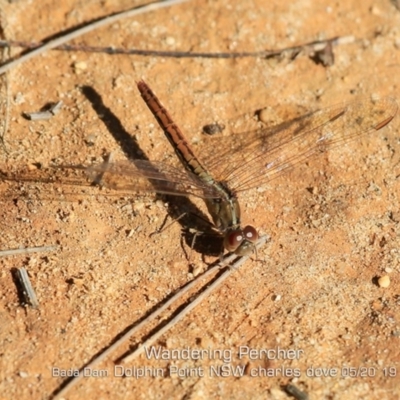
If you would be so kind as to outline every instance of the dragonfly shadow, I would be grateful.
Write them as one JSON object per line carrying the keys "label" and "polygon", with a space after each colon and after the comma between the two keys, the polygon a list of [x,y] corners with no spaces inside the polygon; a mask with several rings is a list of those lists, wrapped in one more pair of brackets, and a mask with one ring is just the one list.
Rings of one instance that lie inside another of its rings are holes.
{"label": "dragonfly shadow", "polygon": [[170,225],[174,222],[179,222],[182,228],[182,234],[181,238],[182,248],[185,249],[183,242],[185,242],[190,251],[185,253],[189,261],[191,251],[193,250],[203,255],[216,256],[221,256],[223,249],[223,238],[219,232],[215,230],[214,226],[210,221],[208,217],[191,202],[186,197],[166,195],[162,197],[168,201],[168,216],[174,220],[170,222],[167,217],[157,231],[151,235],[163,232],[168,229]]}
{"label": "dragonfly shadow", "polygon": [[103,122],[107,129],[114,138],[128,159],[132,160],[135,159],[147,159],[142,151],[137,141],[127,132],[118,118],[104,103],[100,94],[93,88],[89,86],[84,86],[80,89],[84,95],[90,102],[99,119]]}
{"label": "dragonfly shadow", "polygon": [[[170,218],[177,221],[182,227],[184,240],[189,248],[204,255],[220,255],[222,247],[222,239],[221,235],[216,235],[212,228],[212,222],[205,223],[210,220],[188,197],[182,196],[175,196],[157,193],[157,198],[168,204],[167,212]],[[80,89],[84,95],[90,102],[99,119],[103,122],[108,131],[119,145],[127,158],[133,163],[137,160],[146,160],[151,161],[145,154],[137,140],[126,131],[118,117],[104,103],[101,96],[93,87],[88,86],[84,86]],[[166,140],[162,138],[160,134],[160,140]],[[197,231],[197,234],[192,231]],[[195,240],[192,239],[196,236]]]}

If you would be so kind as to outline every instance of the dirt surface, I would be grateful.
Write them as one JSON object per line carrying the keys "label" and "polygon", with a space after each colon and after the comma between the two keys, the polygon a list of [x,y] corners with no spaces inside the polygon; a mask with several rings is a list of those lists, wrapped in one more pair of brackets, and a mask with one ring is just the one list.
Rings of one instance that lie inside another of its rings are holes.
{"label": "dirt surface", "polygon": [[[179,351],[183,359],[175,359],[172,353],[159,360],[143,355],[125,365],[117,361],[161,326],[152,322],[93,369],[92,373],[63,397],[69,399],[288,399],[283,387],[290,382],[314,399],[395,399],[400,397],[400,296],[399,121],[398,116],[382,130],[302,163],[260,189],[239,193],[244,224],[252,224],[272,239],[228,279],[211,295],[154,343],[156,349]],[[140,158],[170,162],[176,158],[139,94],[134,81],[145,78],[193,144],[207,142],[207,147],[224,147],[223,139],[230,131],[211,139],[200,133],[205,124],[238,122],[239,131],[251,124],[247,117],[266,107],[267,120],[278,123],[339,102],[374,96],[398,97],[400,82],[400,13],[390,1],[338,2],[219,1],[193,1],[118,22],[74,40],[74,44],[144,50],[211,52],[256,51],[283,48],[337,36],[354,36],[354,40],[334,46],[335,63],[328,68],[301,54],[293,59],[240,58],[236,59],[183,58],[81,52],[49,51],[9,71],[2,81],[2,111],[5,119],[5,100],[9,101],[9,122],[0,156],[0,171],[44,174],[51,164],[86,165],[100,162],[112,151],[115,159]],[[206,208],[201,200],[152,195],[130,195],[97,188],[42,183],[0,182],[0,249],[57,245],[56,251],[1,258],[0,303],[0,399],[50,399],[68,379],[65,375],[76,372],[112,343],[127,329],[147,316],[177,290],[219,258],[205,246],[216,241],[211,235],[190,250],[190,236],[179,222],[159,234],[150,237],[166,220],[198,206],[206,216]],[[6,40],[40,41],[98,18],[132,7],[133,1],[29,1],[1,2],[1,26]],[[27,269],[40,303],[38,310],[21,306],[12,271],[23,266]],[[21,115],[60,100],[65,104],[61,112],[48,121],[29,121]],[[167,320],[187,301],[187,297],[162,316]],[[377,278],[389,275],[390,287],[379,287]],[[233,376],[231,368],[244,367],[242,376]],[[217,376],[215,370],[225,364],[226,376]],[[9,57],[17,56],[23,49],[11,47]],[[239,351],[248,347],[253,353],[240,357]],[[197,350],[208,350],[201,360],[195,355]],[[125,368],[125,377],[115,375]],[[186,359],[183,350],[193,351]],[[202,290],[199,284],[191,294]]]}

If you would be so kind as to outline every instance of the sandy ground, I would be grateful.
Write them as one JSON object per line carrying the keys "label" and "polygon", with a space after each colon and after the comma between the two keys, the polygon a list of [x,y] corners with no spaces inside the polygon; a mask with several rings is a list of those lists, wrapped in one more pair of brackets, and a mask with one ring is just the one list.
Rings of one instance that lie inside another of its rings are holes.
{"label": "sandy ground", "polygon": [[[314,399],[395,399],[400,397],[400,273],[399,116],[390,125],[375,133],[300,164],[265,187],[240,194],[244,224],[252,224],[272,240],[235,272],[209,297],[153,344],[164,350],[208,350],[203,358],[174,359],[170,352],[162,361],[143,355],[125,365],[125,377],[117,376],[114,368],[121,356],[145,340],[160,325],[150,324],[96,367],[83,381],[64,396],[68,399],[212,399],[288,399],[283,387],[290,382]],[[77,39],[74,43],[96,46],[172,51],[224,52],[278,49],[337,36],[354,36],[354,42],[334,46],[335,64],[327,68],[300,54],[295,60],[248,58],[239,59],[177,58],[80,52],[50,51],[11,70],[2,81],[2,111],[5,119],[5,101],[9,101],[9,124],[0,155],[0,171],[20,171],[57,164],[94,164],[113,151],[115,159],[142,158],[170,162],[175,156],[137,91],[135,81],[144,77],[194,145],[209,140],[201,132],[204,125],[215,122],[229,124],[233,121],[248,123],[245,117],[266,106],[272,122],[282,122],[312,110],[364,96],[397,96],[400,85],[400,11],[389,1],[340,2],[316,1],[280,2],[219,0],[190,2],[115,23]],[[217,259],[204,244],[215,242],[215,236],[207,238],[190,253],[190,238],[178,222],[160,234],[149,237],[165,220],[198,206],[206,215],[204,202],[157,195],[120,194],[92,187],[81,188],[39,183],[0,182],[0,249],[52,245],[58,245],[57,251],[1,258],[0,301],[0,399],[50,399],[66,382],[64,375],[83,368],[95,355],[110,346],[122,332],[147,316],[175,291]],[[20,1],[0,3],[3,37],[9,40],[40,41],[89,21],[134,6],[133,1]],[[23,266],[28,270],[40,303],[38,310],[21,306],[12,271]],[[27,121],[21,113],[35,111],[59,99],[65,103],[61,113],[47,121]],[[392,282],[388,288],[379,287],[376,279],[387,274]],[[225,131],[208,146],[223,146]],[[224,377],[212,373],[224,364],[228,371]],[[233,376],[231,368],[244,367],[243,376]],[[280,348],[280,353],[259,354],[259,350]],[[167,320],[185,300],[163,315]],[[247,347],[255,353],[241,356],[238,351]],[[128,376],[136,371],[147,371],[145,377]],[[11,48],[9,56],[17,56],[23,49]],[[162,376],[151,377],[158,370]]]}

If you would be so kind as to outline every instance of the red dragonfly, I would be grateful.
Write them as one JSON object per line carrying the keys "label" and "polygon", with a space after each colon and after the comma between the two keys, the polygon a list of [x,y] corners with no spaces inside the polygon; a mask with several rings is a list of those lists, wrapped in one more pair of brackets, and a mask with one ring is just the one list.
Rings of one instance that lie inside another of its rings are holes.
{"label": "red dragonfly", "polygon": [[260,131],[249,135],[235,135],[235,140],[228,144],[224,141],[224,147],[210,151],[202,159],[196,155],[178,126],[150,88],[144,81],[136,83],[142,97],[160,125],[184,168],[178,168],[163,162],[140,160],[109,162],[87,168],[87,172],[92,178],[101,175],[103,186],[119,190],[160,192],[175,195],[193,195],[204,199],[215,226],[224,237],[224,248],[241,256],[254,250],[254,244],[258,237],[257,230],[252,226],[241,227],[238,195],[246,190],[257,188],[279,175],[290,167],[330,148],[341,145],[363,134],[380,130],[394,118],[398,108],[396,101],[388,97],[377,100],[364,98],[360,101],[335,106],[311,113],[284,127],[280,126],[276,129]]}
{"label": "red dragonfly", "polygon": [[143,80],[136,84],[142,97],[160,125],[184,168],[176,167],[164,162],[140,160],[106,162],[88,167],[65,166],[60,168],[84,169],[92,180],[112,189],[134,192],[157,192],[182,196],[193,195],[204,199],[215,226],[224,238],[224,248],[239,255],[246,255],[254,250],[254,244],[258,238],[257,230],[252,226],[241,227],[240,212],[238,197],[242,192],[259,187],[285,172],[289,168],[331,148],[345,145],[345,143],[362,135],[377,131],[389,124],[399,110],[396,101],[388,97],[375,100],[364,98],[356,102],[341,104],[310,113],[288,123],[272,128],[244,134],[235,135],[229,140],[224,139],[222,146],[209,149],[198,157],[173,119],[149,87]]}

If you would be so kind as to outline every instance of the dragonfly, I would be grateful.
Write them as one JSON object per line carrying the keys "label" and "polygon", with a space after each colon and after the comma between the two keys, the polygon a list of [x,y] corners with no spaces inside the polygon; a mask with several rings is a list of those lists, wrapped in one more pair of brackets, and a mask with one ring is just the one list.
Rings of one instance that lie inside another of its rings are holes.
{"label": "dragonfly", "polygon": [[138,192],[156,192],[182,196],[196,195],[204,200],[215,227],[222,236],[224,249],[240,256],[247,255],[255,250],[255,243],[259,236],[257,229],[251,225],[241,227],[241,215],[239,201],[240,194],[251,189],[258,188],[297,164],[334,147],[345,145],[347,142],[365,134],[378,131],[390,123],[398,111],[397,101],[389,97],[378,99],[363,98],[359,101],[341,104],[307,114],[289,123],[247,134],[236,134],[234,139],[210,150],[199,158],[179,127],[146,82],[142,80],[136,83],[141,96],[156,119],[175,152],[183,167],[177,167],[165,162],[145,160],[118,161],[106,162],[84,168],[89,177],[98,183],[101,175],[101,184],[111,189]]}

